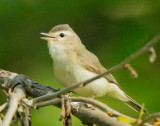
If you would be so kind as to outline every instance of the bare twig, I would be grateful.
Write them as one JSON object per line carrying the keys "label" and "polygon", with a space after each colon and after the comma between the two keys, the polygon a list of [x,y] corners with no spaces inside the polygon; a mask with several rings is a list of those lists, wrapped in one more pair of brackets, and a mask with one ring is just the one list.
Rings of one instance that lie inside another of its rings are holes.
{"label": "bare twig", "polygon": [[28,106],[24,105],[24,110],[23,123],[24,126],[31,126],[31,119],[30,108]]}
{"label": "bare twig", "polygon": [[[155,113],[147,117],[141,122],[139,126],[144,126],[144,124],[151,120],[156,118],[159,117],[160,117],[160,112],[156,113]],[[157,124],[157,126],[158,126],[158,125]]]}
{"label": "bare twig", "polygon": [[[96,107],[104,112],[106,112],[106,115],[108,112],[108,116],[110,112],[112,113],[112,117],[122,116],[128,118],[130,120],[135,121],[137,120],[133,118],[122,114],[110,108],[110,107],[103,103],[98,101],[99,100],[92,99],[92,98],[76,97],[70,97],[69,100],[70,98],[71,102],[80,102],[90,104]],[[61,104],[62,100],[61,98],[54,98],[56,99],[46,101],[44,102],[39,103],[35,104],[36,108],[37,109],[41,107],[52,105],[56,105],[54,106]],[[25,104],[28,105],[30,105],[26,102],[25,100]],[[32,106],[29,106],[33,108],[34,108],[33,104]]]}
{"label": "bare twig", "polygon": [[[72,110],[73,114],[81,120],[83,120],[84,124],[95,124],[99,126],[131,126],[131,124],[128,124],[118,120],[117,119],[116,117],[110,117],[107,113],[103,112],[98,109],[86,106],[85,108],[83,104],[84,103],[72,102],[71,104],[73,109]],[[96,115],[94,114],[95,112],[96,114]],[[91,118],[88,118],[89,117]]]}
{"label": "bare twig", "polygon": [[[73,115],[77,117],[81,120],[86,124],[90,124],[105,125],[112,125],[116,123],[118,125],[122,124],[122,123],[118,123],[121,122],[115,118],[117,117],[112,117],[108,116],[107,112],[103,112],[93,107],[87,107],[87,105],[81,102],[85,101],[85,99],[80,101],[80,98],[78,103],[77,101],[76,103],[76,99],[74,102],[71,102]],[[45,86],[43,86],[40,84],[27,78],[27,82],[23,76],[23,80],[20,74],[19,76],[17,73],[17,76],[14,77],[12,76],[16,74],[11,72],[8,71],[0,70],[0,85],[4,88],[2,89],[8,90],[9,86],[7,86],[8,83],[12,84],[12,78],[13,80],[21,78],[21,81],[18,81],[19,85],[24,85],[25,87],[24,88],[27,94],[27,96],[36,97],[37,95],[37,97],[41,95],[45,94],[49,92],[52,92],[57,91],[53,89]],[[58,103],[61,103],[61,99],[59,98],[55,98],[57,99],[52,99],[56,101],[56,106],[58,107],[62,106]],[[40,106],[47,106],[43,103],[49,102],[47,101],[45,102],[39,103],[37,103],[42,105]],[[26,82],[25,86],[23,83],[25,80]],[[110,111],[114,113],[116,112],[114,111]],[[33,107],[34,109],[34,106],[30,106]],[[125,124],[123,122],[124,125],[125,126]],[[24,102],[26,99],[25,97],[25,99]],[[108,119],[110,120],[105,120]],[[127,123],[126,125],[128,125]],[[73,99],[74,101],[74,98]]]}
{"label": "bare twig", "polygon": [[63,122],[64,124],[65,121],[66,112],[64,111],[66,111],[65,106],[65,99],[63,97],[61,100],[61,110],[60,117],[61,115],[60,120],[64,121]]}
{"label": "bare twig", "polygon": [[151,48],[148,48],[149,56],[149,60],[152,64],[154,62],[157,56],[156,57],[156,53],[153,47],[149,47]]}
{"label": "bare twig", "polygon": [[0,106],[0,112],[4,111],[8,106],[8,102],[5,103]]}
{"label": "bare twig", "polygon": [[138,125],[142,122],[141,119],[144,113],[144,104],[142,104],[142,107],[137,117],[137,120],[135,122],[136,125]]}
{"label": "bare twig", "polygon": [[[76,97],[74,97],[72,98],[74,99],[70,98],[72,102],[71,101],[72,111],[73,115],[80,119],[81,120],[86,124],[96,124],[102,126],[104,125],[113,126],[113,124],[118,126],[119,125],[126,126],[130,126],[130,124],[127,124],[120,121],[116,119],[116,116],[110,117],[111,116],[107,113],[107,108],[105,108],[106,105],[102,103],[101,104],[105,105],[100,107],[102,108],[100,109],[106,110],[106,112],[100,111],[100,110],[93,107],[89,107],[85,104],[84,103],[91,103],[98,107],[99,106],[101,106],[97,104],[101,102],[95,103],[96,100],[84,98],[80,97],[76,99]],[[45,107],[43,106],[53,105],[58,107],[61,108],[61,104],[62,100],[61,98],[55,98],[55,99],[39,103],[35,104],[36,106],[36,108]],[[121,114],[110,108],[109,110],[115,114],[117,114],[123,116],[123,114]],[[136,120],[132,118],[124,115],[124,117],[128,117],[126,118],[133,120],[131,121],[135,121]],[[33,106],[29,106],[33,108],[35,107]],[[83,103],[81,102],[85,102]],[[109,122],[108,120],[109,118]]]}
{"label": "bare twig", "polygon": [[19,126],[23,125],[23,120],[22,122],[23,118],[24,108],[21,104],[19,104],[15,115],[18,126]]}
{"label": "bare twig", "polygon": [[64,120],[63,121],[64,126],[72,126],[71,113],[71,107],[70,102],[68,96],[62,96],[61,101],[61,116],[60,120]]}
{"label": "bare twig", "polygon": [[134,68],[130,66],[132,65],[128,64],[125,64],[124,67],[126,69],[130,72],[131,77],[136,78],[138,77],[138,75]]}
{"label": "bare twig", "polygon": [[131,55],[126,59],[117,65],[107,70],[107,71],[96,76],[83,82],[78,83],[67,87],[68,88],[64,88],[63,90],[58,91],[58,92],[47,95],[42,96],[31,100],[31,101],[33,104],[38,102],[47,100],[52,99],[58,96],[74,89],[82,85],[82,84],[85,85],[86,85],[95,80],[110,73],[112,73],[118,70],[123,68],[125,64],[129,63],[132,60],[136,57],[138,56],[147,50],[155,44],[160,40],[160,34],[159,34],[156,36],[144,46],[136,52]]}
{"label": "bare twig", "polygon": [[9,97],[10,97],[8,106],[8,110],[5,116],[3,121],[2,126],[9,126],[14,115],[17,109],[19,103],[22,98],[24,98],[25,94],[24,95],[24,90],[20,87],[22,86],[17,86],[14,90],[10,95]]}

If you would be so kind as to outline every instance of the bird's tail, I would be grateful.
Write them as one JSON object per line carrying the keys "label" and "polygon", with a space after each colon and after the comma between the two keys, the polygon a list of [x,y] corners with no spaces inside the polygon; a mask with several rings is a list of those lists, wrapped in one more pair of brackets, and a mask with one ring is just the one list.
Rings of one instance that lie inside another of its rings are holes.
{"label": "bird's tail", "polygon": [[[127,95],[126,95],[128,99],[128,101],[125,101],[126,104],[133,109],[138,112],[140,112],[140,111],[142,108],[142,106],[130,97]],[[148,113],[148,111],[144,108],[143,107],[143,112],[146,113]]]}

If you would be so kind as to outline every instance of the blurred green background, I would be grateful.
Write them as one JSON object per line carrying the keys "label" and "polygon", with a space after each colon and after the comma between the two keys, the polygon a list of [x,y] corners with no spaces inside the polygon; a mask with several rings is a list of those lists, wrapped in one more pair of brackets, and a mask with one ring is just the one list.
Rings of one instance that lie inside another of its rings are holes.
{"label": "blurred green background", "polygon": [[[40,39],[40,32],[48,32],[54,25],[66,23],[72,27],[80,37],[82,41],[88,49],[96,54],[105,67],[110,68],[123,60],[141,47],[154,36],[160,32],[160,0],[133,0],[135,1],[127,0],[82,0],[80,1],[70,0],[2,0],[0,2],[0,68],[11,71],[23,74],[37,81],[56,88],[64,88],[56,80],[53,73],[52,62],[48,52],[47,42]],[[124,70],[117,71],[113,74],[126,93],[135,99],[140,103],[145,103],[145,106],[151,114],[160,110],[160,93],[159,89],[160,81],[160,43],[155,46],[158,58],[155,63],[151,64],[148,60],[148,54],[144,53],[131,62],[132,66],[135,68],[139,75],[138,79],[132,79],[128,71]],[[46,125],[47,126],[53,125],[58,126],[63,124],[58,120],[60,116],[60,109],[53,107],[46,107],[38,110],[32,110],[32,120],[33,126],[39,125],[40,126]],[[138,115],[134,111],[120,101],[107,97],[103,97],[98,99],[115,109],[125,114],[135,117]],[[73,125],[82,126],[81,122],[77,119],[73,117]],[[6,99],[0,90],[0,104],[7,100]]]}

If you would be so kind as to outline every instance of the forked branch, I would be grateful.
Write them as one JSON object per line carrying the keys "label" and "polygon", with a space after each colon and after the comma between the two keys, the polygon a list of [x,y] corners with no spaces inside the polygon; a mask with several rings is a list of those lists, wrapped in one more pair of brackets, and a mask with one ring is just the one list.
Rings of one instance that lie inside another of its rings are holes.
{"label": "forked branch", "polygon": [[[11,122],[12,118],[16,111],[20,103],[22,104],[27,103],[27,96],[34,97],[36,97],[49,93],[58,91],[56,90],[51,88],[43,85],[32,80],[31,80],[23,75],[19,75],[8,71],[0,70],[0,87],[1,87],[7,91],[10,90],[10,87],[13,87],[13,92],[9,95],[10,97],[9,103],[8,103],[4,105],[3,104],[3,109],[7,107],[5,107],[8,104],[8,110],[3,121],[3,125],[1,126],[9,126]],[[94,104],[95,100],[91,101],[91,99],[83,98],[77,98],[73,97],[73,100],[71,97],[72,114],[78,118],[85,124],[91,125],[93,124],[102,125],[100,126],[106,125],[111,126],[115,125],[120,126],[130,126],[130,124],[128,124],[122,121],[117,119],[117,116],[111,116],[106,112],[110,111],[120,116],[124,116],[123,115],[115,111],[116,110],[111,111],[111,109],[107,108],[107,106],[101,104],[104,104],[99,102]],[[55,99],[48,101],[42,102],[37,104],[37,107],[43,107],[47,106],[48,105],[53,105],[57,107],[61,108],[61,98],[55,98]],[[102,107],[100,108],[107,111],[105,112],[104,112],[94,107],[95,106],[99,108]],[[93,104],[94,106],[89,106],[85,103]],[[31,106],[29,107],[35,109],[36,107],[36,106]],[[130,118],[128,119],[135,120],[131,118]],[[19,86],[23,88],[19,88],[19,87]],[[25,105],[29,106],[28,104]],[[28,124],[30,123],[25,123]]]}

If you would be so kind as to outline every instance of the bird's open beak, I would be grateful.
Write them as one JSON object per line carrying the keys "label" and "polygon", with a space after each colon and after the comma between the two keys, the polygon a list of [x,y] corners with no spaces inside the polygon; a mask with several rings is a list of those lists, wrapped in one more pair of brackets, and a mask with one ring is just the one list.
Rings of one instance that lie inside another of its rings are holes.
{"label": "bird's open beak", "polygon": [[47,40],[52,39],[57,37],[52,36],[47,33],[39,33],[42,35],[46,37],[41,37],[41,39]]}

